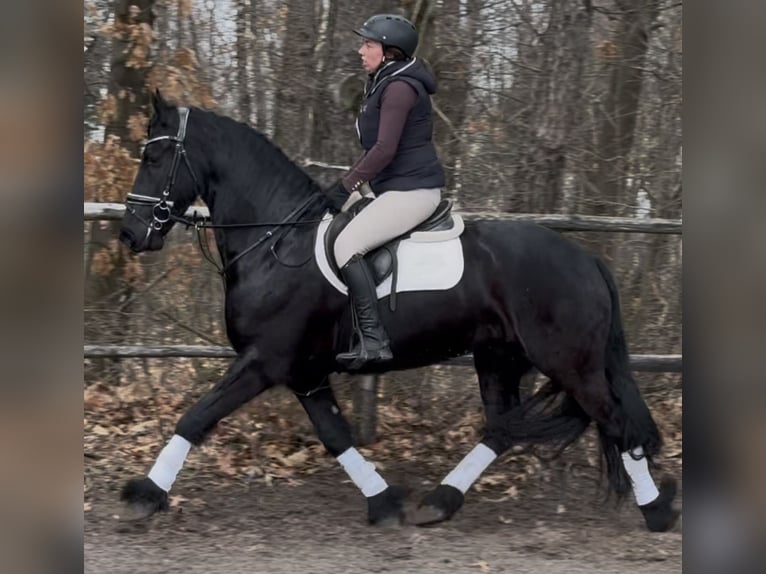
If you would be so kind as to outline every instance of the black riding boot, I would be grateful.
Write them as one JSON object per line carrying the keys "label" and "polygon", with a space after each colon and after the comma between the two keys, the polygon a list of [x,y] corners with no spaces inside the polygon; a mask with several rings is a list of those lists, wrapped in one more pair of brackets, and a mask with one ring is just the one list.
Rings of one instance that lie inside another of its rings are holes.
{"label": "black riding boot", "polygon": [[358,370],[365,364],[369,362],[378,362],[392,360],[392,355],[389,345],[389,339],[380,321],[374,280],[366,262],[362,255],[354,255],[344,267],[340,269],[341,276],[348,287],[359,330],[358,337],[359,341],[349,352],[338,354],[336,360],[351,370]]}

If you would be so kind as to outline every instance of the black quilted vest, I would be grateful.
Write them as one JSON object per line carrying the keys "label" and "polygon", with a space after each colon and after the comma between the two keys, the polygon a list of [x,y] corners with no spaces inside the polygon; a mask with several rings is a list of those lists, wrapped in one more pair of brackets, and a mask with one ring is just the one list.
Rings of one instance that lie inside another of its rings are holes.
{"label": "black quilted vest", "polygon": [[366,150],[371,149],[377,140],[380,111],[381,97],[386,85],[392,81],[405,81],[415,89],[418,97],[415,105],[409,112],[395,156],[387,167],[369,182],[372,190],[377,193],[393,190],[403,191],[421,188],[440,188],[445,186],[444,172],[432,141],[433,122],[430,95],[437,91],[433,76],[420,60],[416,58],[409,61],[400,61],[389,63],[368,80],[364,98],[357,119],[357,130],[362,147]]}

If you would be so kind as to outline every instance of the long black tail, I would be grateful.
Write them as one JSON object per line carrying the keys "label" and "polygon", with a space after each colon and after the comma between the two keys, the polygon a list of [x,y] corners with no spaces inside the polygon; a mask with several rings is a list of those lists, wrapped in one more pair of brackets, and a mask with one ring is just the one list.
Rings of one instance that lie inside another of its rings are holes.
{"label": "long black tail", "polygon": [[612,489],[621,497],[630,492],[631,484],[622,462],[621,453],[641,446],[649,461],[658,454],[661,447],[661,439],[659,431],[632,375],[630,368],[628,350],[622,324],[618,290],[612,275],[603,261],[596,257],[596,263],[610,293],[612,313],[606,349],[606,375],[612,395],[617,406],[621,437],[608,436],[599,428],[602,449],[606,464],[607,475]]}
{"label": "long black tail", "polygon": [[568,393],[563,392],[555,382],[549,381],[519,405],[509,411],[502,417],[500,425],[494,428],[488,428],[488,435],[496,435],[499,444],[507,445],[523,443],[530,444],[544,444],[557,450],[555,457],[566,447],[580,437],[590,424],[591,419]]}
{"label": "long black tail", "polygon": [[[628,350],[622,325],[618,290],[610,271],[600,259],[596,258],[596,264],[609,290],[611,302],[611,318],[605,353],[605,374],[615,406],[615,419],[618,423],[617,430],[610,428],[608,434],[603,426],[599,426],[600,441],[609,485],[620,500],[631,491],[631,482],[623,466],[622,453],[641,446],[651,464],[652,457],[659,453],[661,441],[658,429],[631,373]],[[591,419],[570,394],[562,390],[555,381],[550,381],[530,397],[504,415],[497,427],[487,429],[488,438],[500,445],[523,443],[544,443],[558,448],[559,452],[580,437],[590,424]]]}

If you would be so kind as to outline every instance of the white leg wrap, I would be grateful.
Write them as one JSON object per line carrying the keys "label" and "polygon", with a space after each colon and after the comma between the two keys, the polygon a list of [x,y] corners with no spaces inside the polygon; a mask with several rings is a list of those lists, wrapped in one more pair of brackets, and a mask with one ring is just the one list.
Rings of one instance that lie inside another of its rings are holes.
{"label": "white leg wrap", "polygon": [[490,448],[480,442],[471,452],[467,454],[455,468],[445,478],[442,482],[442,484],[453,486],[465,494],[470,487],[493,461],[497,458],[497,454]]}
{"label": "white leg wrap", "polygon": [[176,478],[177,474],[180,470],[190,449],[191,445],[187,440],[178,435],[174,435],[163,449],[157,459],[148,476],[157,486],[168,492]]}
{"label": "white leg wrap", "polygon": [[337,459],[356,486],[361,490],[365,497],[369,497],[374,496],[385,490],[388,486],[386,482],[376,470],[374,464],[366,461],[362,455],[353,447],[351,447],[341,454]]}
{"label": "white leg wrap", "polygon": [[[643,458],[636,460],[631,456],[629,452],[622,452],[622,458],[625,469],[631,480],[636,501],[639,506],[647,504],[657,498],[659,492],[649,471],[647,459]],[[631,451],[638,457],[644,453],[642,447],[638,447]]]}

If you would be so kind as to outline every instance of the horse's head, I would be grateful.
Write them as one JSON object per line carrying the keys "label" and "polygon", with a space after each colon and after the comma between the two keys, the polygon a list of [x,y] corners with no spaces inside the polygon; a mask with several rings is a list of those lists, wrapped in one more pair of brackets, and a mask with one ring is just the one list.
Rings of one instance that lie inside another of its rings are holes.
{"label": "horse's head", "polygon": [[165,236],[174,224],[172,215],[182,215],[195,199],[200,191],[197,178],[187,155],[185,144],[189,112],[188,108],[176,107],[164,101],[158,91],[153,96],[153,113],[149,126],[148,140],[145,145],[137,175],[133,187],[126,200],[126,212],[121,225],[120,240],[135,252],[162,249]]}

